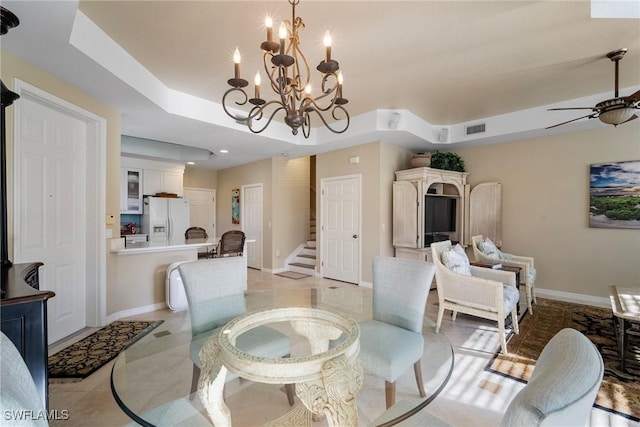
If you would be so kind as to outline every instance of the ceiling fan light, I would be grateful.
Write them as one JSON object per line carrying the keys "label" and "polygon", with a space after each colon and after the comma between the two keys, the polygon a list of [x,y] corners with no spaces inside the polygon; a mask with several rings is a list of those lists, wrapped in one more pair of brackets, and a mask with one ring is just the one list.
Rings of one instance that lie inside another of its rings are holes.
{"label": "ceiling fan light", "polygon": [[634,108],[625,107],[625,108],[614,109],[601,113],[598,117],[600,121],[607,124],[616,126],[627,121],[633,116],[634,112]]}

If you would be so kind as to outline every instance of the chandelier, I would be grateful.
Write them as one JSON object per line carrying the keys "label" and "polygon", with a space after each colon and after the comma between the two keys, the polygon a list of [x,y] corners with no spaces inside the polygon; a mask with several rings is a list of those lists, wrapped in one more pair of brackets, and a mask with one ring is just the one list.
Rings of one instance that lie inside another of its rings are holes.
{"label": "chandelier", "polygon": [[[338,62],[331,57],[331,38],[328,30],[324,37],[325,51],[324,60],[315,68],[321,73],[320,92],[316,97],[312,96],[311,71],[306,58],[300,48],[299,31],[305,27],[301,18],[296,16],[295,7],[301,0],[288,0],[292,10],[292,18],[281,23],[279,29],[279,42],[273,40],[272,30],[273,22],[269,16],[265,21],[267,39],[260,46],[263,52],[264,70],[268,78],[270,86],[276,98],[268,101],[260,97],[261,76],[259,71],[255,77],[254,98],[249,98],[245,89],[248,85],[247,80],[241,78],[240,67],[241,58],[237,47],[234,53],[234,77],[227,82],[232,87],[226,91],[222,99],[223,108],[227,115],[240,122],[246,123],[252,133],[259,133],[265,130],[279,111],[284,112],[284,121],[292,130],[293,135],[297,135],[300,127],[305,138],[309,137],[312,116],[317,115],[325,126],[334,133],[344,133],[349,126],[350,118],[344,106],[349,101],[341,95],[343,81]],[[229,111],[228,99],[232,94],[235,99],[235,104],[241,106],[250,103],[252,107],[247,116],[239,116]],[[345,119],[343,127],[334,127],[337,123],[332,122]],[[330,123],[325,115],[331,116]]]}

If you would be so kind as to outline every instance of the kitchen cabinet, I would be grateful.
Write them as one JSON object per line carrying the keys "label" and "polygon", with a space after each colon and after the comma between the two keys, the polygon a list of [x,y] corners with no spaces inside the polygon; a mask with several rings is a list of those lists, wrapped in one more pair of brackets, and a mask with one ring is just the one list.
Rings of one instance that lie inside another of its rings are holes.
{"label": "kitchen cabinet", "polygon": [[396,180],[393,184],[393,244],[396,250],[396,256],[431,261],[430,243],[447,239],[465,246],[470,244],[471,236],[481,234],[490,238],[497,244],[501,243],[500,211],[501,201],[501,183],[481,183],[472,189],[467,182],[467,173],[421,167],[396,172]]}
{"label": "kitchen cabinet", "polygon": [[142,214],[143,209],[142,206],[142,185],[143,173],[142,169],[136,168],[121,168],[121,214]]}
{"label": "kitchen cabinet", "polygon": [[177,194],[180,198],[184,196],[183,183],[184,165],[175,164],[144,159],[124,157],[121,157],[121,214],[143,214],[143,197],[146,195],[154,195],[161,192]]}
{"label": "kitchen cabinet", "polygon": [[183,169],[149,169],[145,168],[143,171],[143,195],[154,195],[161,192],[170,193],[174,193],[181,197],[183,196]]}

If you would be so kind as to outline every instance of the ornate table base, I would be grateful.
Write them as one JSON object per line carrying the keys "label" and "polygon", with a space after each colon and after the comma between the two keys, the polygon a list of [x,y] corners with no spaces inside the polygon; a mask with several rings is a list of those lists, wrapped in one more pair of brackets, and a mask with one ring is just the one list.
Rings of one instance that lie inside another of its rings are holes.
{"label": "ornate table base", "polygon": [[[363,372],[357,357],[359,352],[359,326],[353,319],[340,313],[317,309],[296,307],[269,310],[246,314],[233,320],[226,325],[222,333],[209,339],[203,347],[200,354],[202,365],[198,391],[201,400],[216,427],[231,427],[231,414],[223,399],[223,392],[227,371],[231,371],[239,376],[253,381],[274,384],[295,384],[297,396],[311,413],[318,416],[326,416],[330,426],[357,426],[356,394],[362,386]],[[290,321],[295,331],[308,339],[312,350],[312,356],[270,359],[257,357],[240,351],[234,346],[237,336],[257,326],[283,321]],[[283,425],[297,425],[304,420],[299,407],[273,422],[268,426]],[[345,338],[339,345],[329,350],[329,342],[339,338],[344,332]]]}

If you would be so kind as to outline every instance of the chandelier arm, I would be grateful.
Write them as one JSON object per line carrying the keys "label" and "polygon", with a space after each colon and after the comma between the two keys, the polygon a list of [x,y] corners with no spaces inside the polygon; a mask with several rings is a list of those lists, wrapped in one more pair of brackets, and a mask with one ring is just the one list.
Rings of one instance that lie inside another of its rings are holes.
{"label": "chandelier arm", "polygon": [[262,116],[264,112],[265,107],[270,104],[277,104],[281,106],[277,108],[272,112],[264,126],[258,129],[254,129],[253,125],[253,121],[248,121],[248,127],[251,132],[256,134],[262,132],[269,126],[275,115],[277,113],[281,110],[286,110],[286,108],[281,105],[278,101],[272,101],[260,107],[253,107],[260,110],[260,116]]}
{"label": "chandelier arm", "polygon": [[325,119],[321,112],[315,109],[310,109],[306,110],[305,114],[308,115],[312,111],[316,113],[319,117],[327,129],[334,133],[339,134],[344,133],[348,129],[350,122],[350,117],[346,109],[339,105],[336,105],[332,112],[332,116],[334,120],[340,120],[336,114],[336,110],[341,110],[345,115],[346,122],[344,128],[340,129],[333,129],[330,125]]}
{"label": "chandelier arm", "polygon": [[329,111],[332,107],[336,107],[335,101],[336,99],[336,95],[334,95],[330,103],[325,107],[321,107],[318,103],[318,101],[328,96],[331,93],[327,93],[314,98],[308,98],[310,97],[304,99],[300,106],[300,113],[304,112],[307,108],[312,108],[315,110],[324,112]]}
{"label": "chandelier arm", "polygon": [[310,116],[308,112],[304,112],[304,120],[302,125],[303,135],[306,138],[308,138],[310,134],[311,127],[311,123]]}
{"label": "chandelier arm", "polygon": [[[299,45],[300,44],[296,43],[294,53],[296,60],[295,64],[296,72],[296,76],[302,77],[302,74],[300,68],[301,61],[304,66],[305,75],[304,76],[304,84],[302,84],[302,81],[298,81],[299,85],[297,91],[299,95],[305,90],[306,86],[310,83],[311,79],[311,70],[307,60],[305,56],[301,50]],[[302,61],[298,60],[298,52]],[[297,98],[300,99],[300,97]]]}
{"label": "chandelier arm", "polygon": [[244,99],[242,102],[234,101],[236,104],[241,106],[246,104],[248,100],[248,97],[246,93],[242,88],[235,88],[228,89],[224,94],[222,100],[222,106],[226,114],[232,118],[236,120],[244,121],[242,120],[248,120],[248,118],[240,117],[242,116],[237,116],[229,111],[227,108],[227,104],[226,100],[229,94],[236,92],[240,92],[243,95]]}

